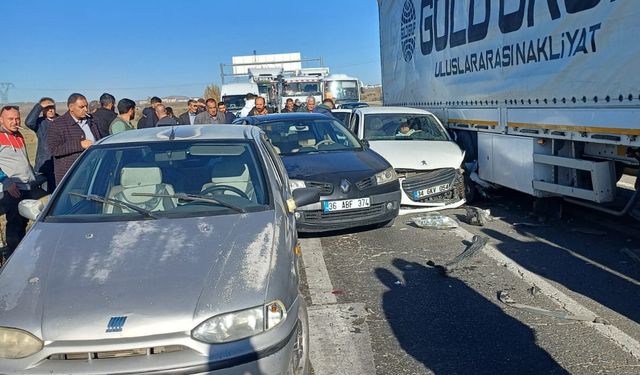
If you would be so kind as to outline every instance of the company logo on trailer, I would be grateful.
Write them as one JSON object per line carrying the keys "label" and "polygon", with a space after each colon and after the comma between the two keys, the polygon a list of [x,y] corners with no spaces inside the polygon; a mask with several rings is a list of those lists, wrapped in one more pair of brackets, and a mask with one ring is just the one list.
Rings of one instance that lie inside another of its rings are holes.
{"label": "company logo on trailer", "polygon": [[415,7],[411,0],[406,0],[403,8],[401,22],[401,42],[403,54],[405,61],[408,62],[412,59],[415,49],[415,39],[416,17]]}

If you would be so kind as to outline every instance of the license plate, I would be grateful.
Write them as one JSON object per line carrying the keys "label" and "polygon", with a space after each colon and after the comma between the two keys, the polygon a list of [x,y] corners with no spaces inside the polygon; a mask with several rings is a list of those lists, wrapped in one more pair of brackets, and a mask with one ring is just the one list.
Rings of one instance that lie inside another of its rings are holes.
{"label": "license plate", "polygon": [[370,207],[370,198],[361,198],[357,199],[345,200],[327,201],[323,201],[323,212],[329,212],[347,210],[363,208]]}
{"label": "license plate", "polygon": [[450,184],[444,184],[436,186],[417,191],[413,192],[413,199],[417,199],[428,196],[441,193],[446,191],[450,189]]}

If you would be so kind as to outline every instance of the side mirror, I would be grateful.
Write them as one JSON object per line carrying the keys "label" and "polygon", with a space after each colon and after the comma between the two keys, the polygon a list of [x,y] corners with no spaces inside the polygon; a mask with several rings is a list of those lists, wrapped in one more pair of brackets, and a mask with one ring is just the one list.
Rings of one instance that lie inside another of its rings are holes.
{"label": "side mirror", "polygon": [[44,208],[44,204],[38,200],[25,199],[19,203],[18,208],[19,214],[25,218],[32,220],[36,220],[42,212]]}
{"label": "side mirror", "polygon": [[287,202],[289,212],[293,213],[297,208],[303,206],[318,202],[320,201],[320,191],[316,188],[299,188],[292,191],[292,196]]}

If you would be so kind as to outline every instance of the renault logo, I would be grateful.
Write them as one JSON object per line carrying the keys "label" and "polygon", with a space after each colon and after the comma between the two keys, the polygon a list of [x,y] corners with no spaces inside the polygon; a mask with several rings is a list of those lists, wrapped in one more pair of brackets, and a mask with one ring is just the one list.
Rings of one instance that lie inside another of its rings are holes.
{"label": "renault logo", "polygon": [[127,317],[125,316],[119,316],[117,317],[111,317],[108,323],[106,331],[107,333],[118,332],[122,332],[122,329],[126,321]]}
{"label": "renault logo", "polygon": [[341,182],[340,186],[341,190],[345,193],[348,193],[350,189],[351,185],[348,180],[344,179]]}

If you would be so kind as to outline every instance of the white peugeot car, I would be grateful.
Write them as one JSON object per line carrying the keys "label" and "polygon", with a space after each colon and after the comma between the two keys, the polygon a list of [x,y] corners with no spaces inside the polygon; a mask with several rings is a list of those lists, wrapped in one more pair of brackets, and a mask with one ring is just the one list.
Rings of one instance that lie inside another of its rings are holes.
{"label": "white peugeot car", "polygon": [[433,114],[427,111],[408,107],[365,107],[355,109],[350,120],[350,129],[361,139],[368,142],[372,149],[387,159],[396,171],[400,179],[402,195],[401,203],[404,207],[400,210],[400,214],[441,210],[459,207],[465,203],[466,190],[465,177],[461,167],[465,154],[450,137],[441,123]]}

